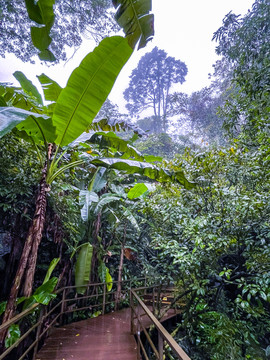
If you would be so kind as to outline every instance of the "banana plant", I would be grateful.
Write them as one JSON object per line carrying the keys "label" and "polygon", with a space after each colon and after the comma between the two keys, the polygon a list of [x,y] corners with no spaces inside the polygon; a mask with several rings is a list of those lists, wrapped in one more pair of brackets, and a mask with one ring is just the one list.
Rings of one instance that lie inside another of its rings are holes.
{"label": "banana plant", "polygon": [[[41,161],[43,157],[38,146],[42,144],[46,160],[42,169],[38,195],[36,201],[36,208],[31,226],[29,230],[4,315],[3,322],[8,321],[15,313],[17,295],[21,286],[23,276],[25,276],[24,293],[27,297],[31,295],[38,248],[41,239],[45,221],[47,195],[53,180],[67,169],[82,164],[83,160],[79,160],[59,168],[60,161],[63,157],[65,151],[60,154],[62,148],[76,139],[92,122],[109,93],[120,71],[132,53],[137,41],[140,41],[141,48],[153,34],[153,25],[147,28],[143,26],[140,19],[149,13],[151,6],[151,0],[121,0],[112,2],[118,9],[117,18],[120,25],[122,24],[127,32],[127,39],[117,36],[104,39],[94,51],[85,57],[78,68],[73,71],[65,88],[61,89],[59,85],[45,76],[39,78],[44,90],[44,98],[52,103],[46,108],[42,105],[42,100],[33,85],[23,76],[17,73],[17,78],[26,94],[22,94],[22,90],[0,86],[0,137],[16,127],[17,132],[22,138],[31,140],[36,148],[37,154]],[[40,58],[46,60],[53,61],[54,57],[49,48],[51,42],[50,33],[54,20],[53,0],[27,0],[26,5],[29,17],[39,25],[31,29],[32,42],[40,51]],[[131,19],[127,11],[122,11],[124,5],[124,10],[133,10],[133,15]],[[0,343],[4,343],[5,333],[1,332]],[[126,27],[129,22],[133,28]],[[57,146],[53,157],[54,145]],[[27,267],[27,274],[24,273]]]}
{"label": "banana plant", "polygon": [[[45,221],[47,195],[53,180],[69,168],[80,165],[86,160],[80,159],[61,167],[60,163],[66,151],[61,150],[83,133],[92,122],[109,93],[120,71],[133,52],[126,38],[115,36],[103,40],[93,51],[85,57],[79,66],[72,73],[65,88],[61,89],[59,85],[47,78],[41,77],[39,79],[43,87],[45,100],[52,101],[48,107],[44,107],[33,88],[33,84],[24,77],[19,78],[18,73],[16,74],[21,83],[22,89],[0,88],[1,99],[0,104],[5,106],[0,107],[0,137],[16,127],[17,134],[25,139],[31,140],[35,146],[40,159],[46,158],[41,173],[41,178],[34,217],[27,236],[19,265],[11,291],[3,321],[10,320],[15,310],[16,299],[20,288],[23,276],[25,275],[24,296],[31,296],[33,279],[36,265],[37,253],[43,230]],[[21,102],[23,89],[26,93],[26,103]]]}
{"label": "banana plant", "polygon": [[[112,280],[109,271],[104,262],[103,255],[107,253],[105,244],[102,245],[102,239],[99,233],[103,219],[110,223],[112,227],[112,234],[117,234],[118,227],[124,225],[125,229],[128,224],[137,232],[141,231],[130,206],[132,203],[131,199],[135,199],[143,195],[147,191],[155,190],[153,184],[136,184],[127,194],[123,187],[111,187],[111,192],[108,192],[108,170],[101,166],[96,172],[91,181],[88,190],[81,190],[79,198],[82,206],[81,212],[81,216],[88,229],[88,241],[92,242],[95,251],[92,258],[92,271],[96,271],[95,264],[99,263],[98,270],[99,280],[107,283],[107,290],[110,291],[112,287]],[[122,275],[123,269],[123,262],[125,243],[125,236],[118,239],[121,247],[116,298],[116,308],[120,300]],[[85,269],[89,274],[89,268]],[[104,188],[107,191],[104,193]]]}

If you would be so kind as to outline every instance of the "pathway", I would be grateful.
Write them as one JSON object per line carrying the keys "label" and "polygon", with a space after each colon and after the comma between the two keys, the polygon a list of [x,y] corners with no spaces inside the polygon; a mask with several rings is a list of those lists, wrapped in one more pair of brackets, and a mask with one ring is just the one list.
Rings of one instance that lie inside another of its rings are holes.
{"label": "pathway", "polygon": [[[130,332],[130,309],[128,308],[115,312],[106,314],[98,317],[80,321],[58,328],[53,328],[51,334],[46,340],[44,345],[37,355],[36,360],[137,360],[137,345],[134,337]],[[162,320],[163,321],[175,315],[174,310],[170,310]],[[145,327],[149,326],[148,318],[144,316]]]}

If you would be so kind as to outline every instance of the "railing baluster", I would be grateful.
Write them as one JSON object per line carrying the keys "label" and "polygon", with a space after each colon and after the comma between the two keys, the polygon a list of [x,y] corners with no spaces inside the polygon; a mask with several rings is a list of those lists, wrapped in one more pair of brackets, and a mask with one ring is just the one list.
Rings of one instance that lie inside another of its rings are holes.
{"label": "railing baluster", "polygon": [[106,283],[104,283],[103,288],[103,298],[102,311],[103,316],[105,313],[106,296]]}
{"label": "railing baluster", "polygon": [[[140,332],[141,331],[137,330],[137,360],[140,360],[141,359],[140,350],[141,345],[140,342]],[[139,325],[139,322],[138,323]]]}
{"label": "railing baluster", "polygon": [[45,311],[45,308],[42,306],[40,311],[39,320],[38,320],[40,323],[37,329],[36,336],[36,344],[34,348],[33,355],[33,360],[37,359],[36,358],[36,356],[38,349],[39,341],[39,337],[41,332],[41,328],[43,324],[43,315]]}
{"label": "railing baluster", "polygon": [[164,345],[164,341],[163,337],[162,337],[160,332],[158,332],[158,346],[159,360],[163,360],[163,355]]}
{"label": "railing baluster", "polygon": [[134,306],[133,295],[131,289],[130,290],[130,311],[131,317],[130,321],[131,327],[131,333],[133,336],[134,332]]}
{"label": "railing baluster", "polygon": [[[179,360],[191,360],[189,357],[177,343],[149,309],[143,302],[135,291],[136,289],[133,290],[131,290],[131,296],[133,296],[141,307],[144,312],[148,317],[153,325],[154,325],[158,332],[158,351],[157,349],[153,350],[157,359],[159,360],[163,360],[164,344],[164,340],[168,344]],[[140,319],[137,320],[140,322]],[[154,286],[153,289],[155,290]]]}
{"label": "railing baluster", "polygon": [[61,309],[60,324],[63,325],[63,316],[65,312],[65,308],[66,302],[65,304],[66,296],[66,288],[63,289],[62,298]]}

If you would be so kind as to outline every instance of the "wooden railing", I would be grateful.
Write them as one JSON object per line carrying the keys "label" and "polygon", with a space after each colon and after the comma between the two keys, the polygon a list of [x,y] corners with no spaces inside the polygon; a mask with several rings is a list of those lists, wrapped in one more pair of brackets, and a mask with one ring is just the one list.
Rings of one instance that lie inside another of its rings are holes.
{"label": "wooden railing", "polygon": [[[142,353],[145,360],[149,360],[150,357],[146,350],[141,338],[142,331],[144,334],[147,342],[150,346],[154,355],[157,360],[164,360],[164,346],[165,342],[169,346],[176,356],[177,359],[184,360],[191,360],[189,357],[157,319],[153,313],[156,310],[162,309],[162,301],[165,297],[166,289],[163,293],[160,288],[154,286],[150,287],[143,287],[136,289],[130,289],[131,323],[131,333],[137,336],[137,359],[140,360]],[[158,333],[158,345],[156,347],[149,334],[149,332],[146,328],[142,320],[143,316],[147,316],[150,322],[154,326]],[[150,288],[152,291],[152,311],[149,309],[138,295],[141,292],[143,297]]]}
{"label": "wooden railing", "polygon": [[[17,360],[30,359],[35,359],[39,346],[40,341],[44,338],[53,325],[61,325],[65,323],[75,321],[73,314],[77,312],[87,312],[86,317],[90,317],[96,314],[104,314],[114,309],[116,304],[117,281],[113,281],[111,291],[107,291],[107,283],[98,283],[85,285],[86,290],[83,296],[77,296],[75,285],[62,288],[55,292],[56,298],[52,300],[50,304],[46,306],[36,303],[0,326],[0,333],[7,330],[12,324],[19,324],[21,328],[26,328],[18,340],[12,345],[3,351],[0,356],[0,360],[7,359]],[[146,278],[130,280],[121,282],[121,302],[129,303],[129,298],[130,290],[136,281],[136,284],[146,285]]]}

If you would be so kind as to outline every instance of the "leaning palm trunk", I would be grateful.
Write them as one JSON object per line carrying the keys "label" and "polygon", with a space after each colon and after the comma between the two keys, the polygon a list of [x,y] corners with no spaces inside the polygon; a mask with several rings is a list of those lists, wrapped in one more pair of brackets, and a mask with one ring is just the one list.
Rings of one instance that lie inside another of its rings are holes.
{"label": "leaning palm trunk", "polygon": [[[3,319],[3,323],[4,323],[13,317],[16,309],[16,301],[20,289],[22,284],[22,280],[28,263],[31,268],[27,273],[26,281],[27,285],[27,296],[31,295],[32,289],[32,285],[34,274],[36,262],[36,256],[33,255],[35,251],[37,255],[38,246],[41,240],[44,226],[45,222],[45,218],[47,201],[47,193],[49,188],[46,182],[47,168],[47,162],[43,169],[42,173],[42,177],[40,183],[39,190],[36,202],[36,207],[32,223],[29,230],[24,246],[14,281],[8,299]],[[0,344],[2,345],[5,339],[6,331],[2,331],[0,335]],[[35,263],[30,265],[29,263],[29,259],[34,259]]]}

